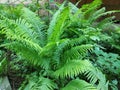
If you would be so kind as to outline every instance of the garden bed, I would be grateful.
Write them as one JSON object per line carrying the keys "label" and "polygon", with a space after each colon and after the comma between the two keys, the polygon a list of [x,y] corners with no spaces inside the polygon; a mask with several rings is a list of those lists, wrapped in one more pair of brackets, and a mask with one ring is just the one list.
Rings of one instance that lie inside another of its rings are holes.
{"label": "garden bed", "polygon": [[100,8],[102,4],[101,0],[95,0],[91,3],[83,6],[79,8],[75,5],[69,2],[65,2],[60,5],[55,6],[59,8],[53,10],[49,7],[45,6],[44,9],[48,11],[49,15],[40,16],[38,10],[40,10],[38,3],[31,4],[26,6],[22,5],[12,6],[3,6],[5,5],[0,6],[0,50],[0,75],[3,76],[7,75],[12,89],[15,90],[19,89],[20,90],[72,90],[76,89],[85,90],[119,90],[120,80],[120,44],[119,46],[120,40],[120,25],[115,23],[115,17],[110,15],[113,13],[119,13],[119,10],[107,11],[106,12],[105,7]]}

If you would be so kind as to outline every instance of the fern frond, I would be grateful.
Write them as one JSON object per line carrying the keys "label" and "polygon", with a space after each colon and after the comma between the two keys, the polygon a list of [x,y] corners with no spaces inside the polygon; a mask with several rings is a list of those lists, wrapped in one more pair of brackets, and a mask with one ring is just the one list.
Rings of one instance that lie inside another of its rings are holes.
{"label": "fern frond", "polygon": [[79,9],[78,7],[73,4],[69,2],[69,4],[68,4],[71,12],[72,14],[76,13]]}
{"label": "fern frond", "polygon": [[[56,48],[53,54],[53,59],[54,63],[58,64],[56,65],[60,64],[60,59],[67,60],[62,58],[65,56],[64,53],[64,52],[71,49],[72,47],[79,46],[84,42],[86,41],[86,37],[84,37],[80,36],[82,37],[71,39],[64,39],[60,40],[57,42],[56,43]],[[90,50],[89,48],[88,50]],[[55,47],[54,46],[54,48],[55,48]],[[82,47],[82,49],[83,49],[83,48]],[[68,52],[69,52],[70,51],[68,51]],[[72,51],[71,50],[71,52],[72,52]],[[86,52],[87,52],[87,51],[86,50]],[[80,52],[79,51],[79,53],[80,53]],[[81,52],[81,54],[82,54],[82,53]],[[71,57],[71,56],[70,55],[70,57]],[[78,57],[79,57],[79,56],[78,55]]]}
{"label": "fern frond", "polygon": [[6,19],[1,21],[1,24],[0,24],[3,30],[0,32],[4,32],[3,33],[7,35],[5,36],[9,36],[6,38],[9,38],[13,36],[10,36],[15,34],[16,36],[20,36],[22,38],[26,38],[30,40],[32,40],[36,42],[37,40],[36,39],[36,35],[34,35],[35,33],[31,28],[31,24],[27,23],[24,19],[17,19],[16,21],[12,20],[10,20],[6,18]]}
{"label": "fern frond", "polygon": [[16,53],[21,55],[24,59],[28,60],[29,63],[31,63],[31,65],[36,65],[34,66],[39,65],[40,67],[40,63],[37,62],[40,61],[39,58],[39,54],[41,50],[41,48],[39,48],[39,46],[30,42],[28,43],[29,42],[24,42],[24,39],[23,42],[19,41],[18,43],[18,41],[14,41],[13,43],[13,41],[9,43],[4,44],[0,45],[3,46],[7,48],[12,51],[16,52]]}
{"label": "fern frond", "polygon": [[50,25],[48,31],[48,41],[54,41],[52,42],[59,40],[60,39],[60,35],[64,32],[63,26],[65,25],[65,22],[68,17],[69,13],[69,8],[68,7],[64,7],[64,3],[59,9],[53,16],[53,18],[51,22],[50,21]]}
{"label": "fern frond", "polygon": [[79,9],[81,10],[78,10],[83,12],[83,16],[86,20],[88,16],[96,10],[98,9],[96,8],[99,8],[101,6],[102,2],[101,0],[94,0],[92,3],[81,6],[83,7]]}
{"label": "fern frond", "polygon": [[103,16],[109,15],[115,13],[120,12],[120,10],[111,10],[113,11],[108,11],[97,15],[97,16],[94,17],[95,20]]}
{"label": "fern frond", "polygon": [[[6,28],[2,30],[3,34],[6,34],[4,35],[8,38],[7,39],[14,41],[17,41],[24,44],[31,45],[31,47],[34,46],[32,47],[37,47],[38,49],[38,46],[40,50],[41,48],[38,44],[37,46],[37,41],[35,35],[34,37],[34,32],[31,30],[30,25],[23,20],[19,19],[21,20],[17,20],[16,22],[9,20],[8,19],[8,24],[4,24],[7,22],[5,21],[4,23],[4,20],[2,26]],[[12,27],[9,26],[13,25],[12,26]],[[36,42],[36,46],[35,44]]]}
{"label": "fern frond", "polygon": [[106,80],[105,76],[101,71],[96,68],[93,68],[89,71],[84,73],[85,75],[88,79],[89,81],[90,79],[90,83],[95,84],[96,84],[97,80],[98,81],[97,85],[98,83],[97,88],[99,90],[104,90],[102,89],[107,90],[108,86],[108,82],[106,82]]}
{"label": "fern frond", "polygon": [[27,21],[27,22],[31,24],[32,28],[33,31],[36,32],[36,36],[38,40],[39,38],[39,42],[41,46],[43,46],[47,43],[45,41],[46,37],[46,33],[44,29],[46,29],[46,25],[44,23],[40,18],[41,17],[36,16],[38,15],[36,14],[30,10],[24,7],[22,10],[23,11],[22,18]]}
{"label": "fern frond", "polygon": [[76,79],[71,81],[63,88],[59,90],[97,90],[96,86],[95,88],[92,84],[90,84],[87,82],[83,80],[79,79]]}
{"label": "fern frond", "polygon": [[60,64],[60,60],[62,56],[63,52],[63,50],[64,50],[66,46],[68,46],[69,39],[63,39],[56,43],[57,45],[55,51],[54,51],[52,59],[53,59],[53,64],[59,65]]}
{"label": "fern frond", "polygon": [[90,68],[93,66],[90,64],[91,63],[86,60],[72,60],[64,64],[64,66],[63,66],[59,69],[54,72],[55,77],[59,78],[60,76],[60,78],[73,77],[78,75],[87,71],[89,71],[89,67]]}
{"label": "fern frond", "polygon": [[34,77],[30,77],[28,81],[29,81],[27,85],[24,87],[22,87],[18,90],[24,90],[22,89],[27,90],[53,90],[57,87],[55,83],[51,80],[49,78],[41,77],[43,76],[37,77],[39,76],[32,76]]}
{"label": "fern frond", "polygon": [[96,26],[97,27],[101,29],[107,28],[105,27],[107,26],[108,27],[109,26],[114,23],[113,22],[112,20],[116,19],[115,18],[115,16],[113,16],[111,17],[106,18],[99,22]]}
{"label": "fern frond", "polygon": [[68,47],[72,47],[81,45],[85,43],[87,39],[86,37],[81,35],[80,37],[71,39],[68,44]]}
{"label": "fern frond", "polygon": [[50,23],[47,33],[48,37],[49,35],[49,38],[52,33],[55,25],[56,25],[57,19],[59,15],[64,8],[64,4],[63,4],[59,7],[59,11],[58,9],[57,12],[53,15],[52,20]]}
{"label": "fern frond", "polygon": [[25,21],[26,20],[20,19],[15,21],[13,20],[6,19],[0,22],[3,22],[1,23],[2,31],[1,31],[4,35],[5,33],[5,36],[7,40],[8,41],[4,44],[0,46],[2,47],[4,46],[12,51],[16,52],[16,53],[21,55],[26,59],[33,65],[39,65],[41,64],[37,62],[40,61],[40,57],[39,55],[42,49],[42,48],[43,47],[39,46],[38,41],[34,33],[36,33],[31,29],[31,25]]}
{"label": "fern frond", "polygon": [[93,46],[91,45],[79,45],[81,46],[77,46],[70,48],[70,49],[65,51],[63,54],[63,60],[67,60],[78,59],[82,58],[86,55],[87,51],[92,49]]}
{"label": "fern frond", "polygon": [[30,39],[34,42],[38,43],[37,37],[38,37],[37,33],[33,30],[31,24],[29,24],[26,20],[19,18],[21,19],[17,19],[15,22],[16,28],[14,29],[15,33],[15,34],[20,36],[21,34],[21,38],[25,38],[26,37],[28,39]]}
{"label": "fern frond", "polygon": [[102,2],[102,0],[94,0],[94,1],[88,4],[83,5],[80,9],[83,11],[87,11],[88,10],[94,6],[95,9],[99,8],[101,6]]}
{"label": "fern frond", "polygon": [[90,15],[90,18],[89,16],[88,20],[91,24],[93,22],[97,19],[96,15],[97,16],[105,12],[105,8],[104,7],[98,10],[94,11],[94,13]]}

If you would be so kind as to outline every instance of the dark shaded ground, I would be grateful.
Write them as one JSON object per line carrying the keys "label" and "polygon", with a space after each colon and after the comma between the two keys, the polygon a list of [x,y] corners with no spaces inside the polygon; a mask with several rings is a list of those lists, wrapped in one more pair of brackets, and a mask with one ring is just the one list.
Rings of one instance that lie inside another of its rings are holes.
{"label": "dark shaded ground", "polygon": [[10,71],[8,75],[8,76],[12,90],[18,90],[18,89],[24,80],[24,78],[22,78],[22,77],[17,75],[17,72],[14,72]]}

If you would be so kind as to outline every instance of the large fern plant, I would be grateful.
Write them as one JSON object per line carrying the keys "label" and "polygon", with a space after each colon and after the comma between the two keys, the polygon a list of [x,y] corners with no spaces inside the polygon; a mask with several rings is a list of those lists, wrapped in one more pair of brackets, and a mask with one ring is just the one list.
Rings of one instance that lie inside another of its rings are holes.
{"label": "large fern plant", "polygon": [[[12,20],[0,15],[0,28],[2,29],[0,32],[1,34],[5,35],[6,39],[4,43],[0,47],[5,47],[16,53],[17,55],[21,55],[28,63],[31,67],[35,67],[37,68],[36,72],[38,73],[29,75],[28,79],[27,80],[21,88],[23,90],[57,90],[89,90],[107,90],[108,88],[108,84],[105,79],[105,76],[96,68],[91,64],[89,60],[86,60],[86,56],[92,49],[93,47],[94,46],[88,43],[84,43],[84,40],[87,38],[82,36],[76,31],[74,31],[74,27],[70,28],[70,25],[75,24],[74,21],[76,19],[75,15],[73,21],[71,21],[71,16],[74,11],[75,10],[72,10],[70,6],[65,6],[65,4],[62,4],[59,9],[53,16],[53,17],[47,30],[46,26],[47,27],[41,19],[34,13],[28,9],[27,8],[23,8],[22,10],[23,14],[20,18],[16,20]],[[82,12],[80,8],[77,12],[77,13]],[[85,14],[88,12],[84,13]]]}

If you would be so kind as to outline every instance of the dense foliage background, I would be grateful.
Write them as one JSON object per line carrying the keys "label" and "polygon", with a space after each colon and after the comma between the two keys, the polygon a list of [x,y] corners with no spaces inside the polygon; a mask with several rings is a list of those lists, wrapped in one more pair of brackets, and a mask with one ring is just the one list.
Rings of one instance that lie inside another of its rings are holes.
{"label": "dense foliage background", "polygon": [[[73,4],[69,2],[65,2],[61,5],[56,3],[56,7],[59,10],[50,10],[49,6],[45,5],[44,9],[50,13],[45,16],[41,16],[38,11],[39,7],[38,2],[28,6],[21,5],[15,6],[9,6],[1,5],[0,8],[0,52],[0,71],[1,79],[4,75],[8,76],[11,83],[11,85],[15,84],[13,88],[21,90],[119,90],[120,84],[120,44],[119,46],[120,38],[120,26],[115,24],[114,16],[110,15],[113,13],[117,13],[120,12],[119,10],[107,11],[106,12],[105,7],[101,7],[102,1],[100,0],[94,0],[92,3],[84,5],[80,8]],[[18,80],[16,84],[11,81]]]}

